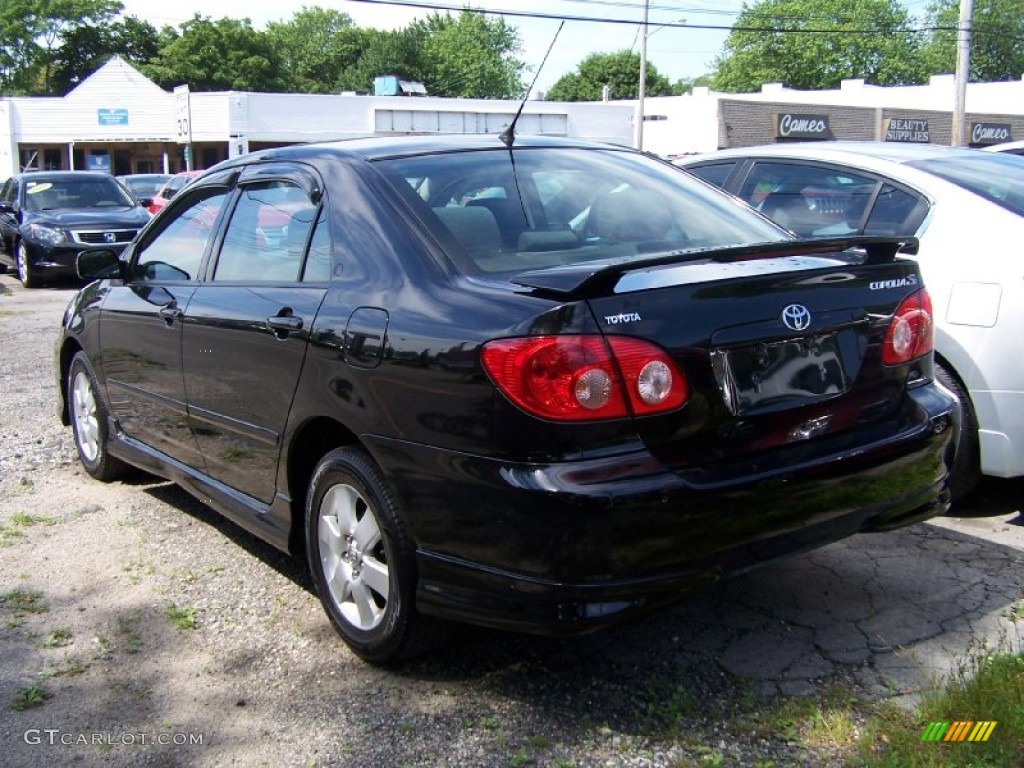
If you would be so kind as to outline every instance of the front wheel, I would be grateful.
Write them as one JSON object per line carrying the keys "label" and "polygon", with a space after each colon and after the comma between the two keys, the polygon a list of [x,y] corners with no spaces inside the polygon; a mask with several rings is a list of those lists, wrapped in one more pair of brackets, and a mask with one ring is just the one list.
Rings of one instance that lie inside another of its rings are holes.
{"label": "front wheel", "polygon": [[955,502],[967,496],[977,485],[981,479],[980,458],[977,420],[969,394],[956,376],[940,362],[936,361],[935,370],[938,381],[957,398],[960,409],[960,428],[956,447],[955,458],[950,472],[949,487],[952,499]]}
{"label": "front wheel", "polygon": [[39,281],[32,269],[29,259],[27,248],[23,241],[18,243],[16,254],[16,261],[18,278],[25,288],[37,288],[39,285]]}
{"label": "front wheel", "polygon": [[394,496],[377,466],[364,452],[353,448],[339,448],[325,455],[313,474],[307,499],[306,520],[306,545],[312,576],[323,605],[335,629],[358,656],[371,663],[385,664],[421,653],[433,645],[440,635],[441,623],[415,611],[416,568],[414,547],[405,531]]}
{"label": "front wheel", "polygon": [[96,381],[84,352],[78,352],[73,359],[68,373],[67,388],[68,405],[77,451],[82,465],[91,476],[102,481],[110,481],[124,474],[127,467],[122,461],[110,455],[107,448],[108,436],[108,410],[98,391]]}

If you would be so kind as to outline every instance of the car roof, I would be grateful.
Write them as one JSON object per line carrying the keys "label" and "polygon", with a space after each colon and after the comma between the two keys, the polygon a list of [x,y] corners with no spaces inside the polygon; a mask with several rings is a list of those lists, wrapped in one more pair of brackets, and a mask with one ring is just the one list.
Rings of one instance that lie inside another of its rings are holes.
{"label": "car roof", "polygon": [[1024,140],[1020,140],[1016,141],[1012,141],[986,146],[982,148],[986,151],[995,152],[1012,152],[1020,149],[1024,149]]}
{"label": "car roof", "polygon": [[[341,158],[346,157],[367,160],[376,160],[425,154],[480,150],[506,150],[506,145],[494,134],[442,134],[425,136],[399,136],[352,138],[329,142],[289,146],[260,151],[225,161],[214,167],[221,169],[252,161],[254,156],[260,159],[270,160],[326,158],[330,157]],[[556,137],[516,136],[514,148],[565,148],[634,150],[625,146],[596,143]]]}
{"label": "car roof", "polygon": [[976,149],[929,144],[910,144],[874,141],[830,141],[826,142],[795,142],[726,149],[718,152],[682,158],[677,162],[681,165],[688,165],[704,160],[721,157],[772,156],[781,156],[810,159],[845,161],[859,163],[868,158],[898,163],[906,163],[920,160],[944,157],[973,157],[978,153]]}
{"label": "car roof", "polygon": [[31,171],[15,174],[11,178],[16,178],[33,181],[46,180],[54,181],[64,179],[74,179],[89,178],[100,179],[104,178],[111,179],[115,179],[112,175],[103,171],[95,171],[76,170],[72,171]]}

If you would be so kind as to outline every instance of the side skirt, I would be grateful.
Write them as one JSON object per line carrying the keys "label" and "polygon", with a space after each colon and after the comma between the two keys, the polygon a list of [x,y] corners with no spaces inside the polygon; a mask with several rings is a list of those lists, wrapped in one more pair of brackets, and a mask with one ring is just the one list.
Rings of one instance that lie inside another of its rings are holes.
{"label": "side skirt", "polygon": [[290,554],[289,541],[291,526],[291,500],[279,492],[270,506],[238,491],[118,431],[116,423],[110,423],[108,433],[111,437],[108,447],[111,454],[134,466],[176,483],[193,496],[244,529],[282,551]]}

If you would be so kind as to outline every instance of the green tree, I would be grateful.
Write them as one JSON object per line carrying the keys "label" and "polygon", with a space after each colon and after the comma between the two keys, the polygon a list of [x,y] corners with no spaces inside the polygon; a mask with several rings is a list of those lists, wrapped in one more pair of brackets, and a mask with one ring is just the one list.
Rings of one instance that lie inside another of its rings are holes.
{"label": "green tree", "polygon": [[[1019,0],[973,0],[972,41],[969,80],[978,82],[1016,80],[1024,74],[1024,7]],[[957,26],[959,22],[959,4],[957,0],[940,0],[930,6],[928,14],[930,25],[936,28],[924,49],[924,58],[933,73],[950,73],[955,71]]]}
{"label": "green tree", "polygon": [[51,79],[51,86],[54,93],[65,93],[79,83],[113,56],[117,55],[139,68],[157,56],[160,42],[157,30],[151,25],[134,17],[127,17],[108,26],[80,26],[66,33],[62,44],[55,54]]}
{"label": "green tree", "polygon": [[809,89],[837,88],[843,78],[862,78],[878,86],[922,83],[927,75],[920,54],[920,42],[912,29],[907,11],[894,0],[761,0],[749,6],[744,6],[718,57],[713,82],[717,90],[739,92],[758,91],[765,82],[780,82],[792,88]]}
{"label": "green tree", "polygon": [[280,55],[286,90],[309,93],[333,93],[343,89],[345,73],[356,67],[367,43],[367,34],[355,27],[350,16],[332,9],[317,7],[305,7],[286,22],[273,22],[268,25],[266,34],[271,45]]}
{"label": "green tree", "polygon": [[713,75],[709,74],[705,74],[692,78],[681,78],[671,85],[672,95],[682,95],[691,93],[695,87],[708,87],[712,86],[713,80]]}
{"label": "green tree", "polygon": [[[588,56],[581,62],[576,71],[562,76],[548,91],[547,98],[554,101],[596,101],[602,99],[604,85],[609,86],[611,99],[638,99],[640,68],[640,55],[629,50],[622,50],[614,53],[595,53]],[[659,73],[649,60],[646,67],[645,92],[647,96],[671,95],[674,89],[668,79]]]}
{"label": "green tree", "polygon": [[52,74],[62,46],[67,38],[83,27],[108,25],[124,8],[118,0],[4,0],[0,7],[0,93],[50,94],[54,92]]}
{"label": "green tree", "polygon": [[407,27],[403,29],[388,31],[369,29],[360,30],[361,50],[357,61],[342,72],[340,82],[341,90],[372,91],[374,78],[379,75],[394,74],[405,80],[424,81],[424,70],[421,63],[424,36],[422,30]]}
{"label": "green tree", "polygon": [[421,78],[431,95],[470,98],[515,98],[522,95],[524,86],[520,77],[525,65],[514,56],[522,49],[517,29],[506,24],[503,19],[489,20],[481,13],[461,12],[456,16],[446,13],[432,13],[425,20],[413,22],[410,27],[414,35],[423,41],[420,53]]}
{"label": "green tree", "polygon": [[224,18],[213,20],[198,14],[181,24],[178,31],[166,27],[162,33],[163,40],[159,53],[151,63],[141,68],[144,73],[162,87],[169,88],[186,83],[195,91],[239,90],[244,91],[282,91],[285,85],[280,57],[267,34],[253,29],[249,19],[240,20]]}

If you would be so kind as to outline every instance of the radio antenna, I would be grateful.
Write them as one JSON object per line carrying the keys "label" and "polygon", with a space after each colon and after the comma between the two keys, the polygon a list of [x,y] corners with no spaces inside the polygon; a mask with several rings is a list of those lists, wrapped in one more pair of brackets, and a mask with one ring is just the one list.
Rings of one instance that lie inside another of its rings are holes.
{"label": "radio antenna", "polygon": [[543,69],[549,55],[564,25],[564,20],[562,20],[555,34],[531,83],[524,96],[512,121],[499,136],[500,140],[508,147],[511,148],[515,139],[515,126],[535,85],[540,74]]}

